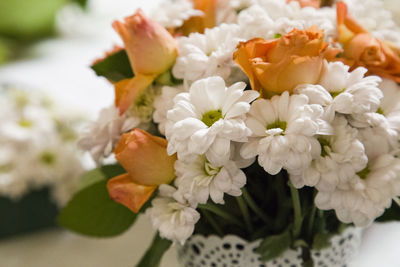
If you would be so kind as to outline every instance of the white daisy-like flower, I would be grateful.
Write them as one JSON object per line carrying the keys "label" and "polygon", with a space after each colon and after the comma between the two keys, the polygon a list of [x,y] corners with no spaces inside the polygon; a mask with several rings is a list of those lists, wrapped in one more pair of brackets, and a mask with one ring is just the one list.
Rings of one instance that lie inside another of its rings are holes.
{"label": "white daisy-like flower", "polygon": [[383,93],[383,97],[377,112],[373,113],[369,113],[353,115],[349,118],[353,126],[360,128],[367,127],[380,127],[393,130],[400,134],[400,86],[393,81],[388,79],[383,79],[379,87]]}
{"label": "white daisy-like flower", "polygon": [[[309,7],[301,8],[298,2],[294,1],[287,3],[286,0],[257,0],[257,5],[267,12],[274,23],[274,32],[278,34],[285,34],[296,28],[299,29],[305,29],[315,25],[324,30],[325,36],[325,40],[329,40],[336,36],[336,11],[332,8],[324,8],[316,9]],[[252,33],[252,27],[247,30]],[[256,29],[261,26],[255,26]],[[262,36],[253,36],[257,38]]]}
{"label": "white daisy-like flower", "polygon": [[369,162],[367,167],[353,176],[349,181],[339,185],[334,191],[319,191],[315,199],[316,206],[322,210],[334,209],[339,220],[345,223],[353,223],[357,226],[366,226],[373,222],[374,219],[382,215],[385,209],[391,207],[392,199],[397,197],[400,193],[400,160],[389,154],[384,154]]}
{"label": "white daisy-like flower", "polygon": [[196,160],[191,163],[186,163],[178,160],[175,164],[175,168],[177,176],[175,183],[179,190],[189,201],[193,205],[197,206],[198,203],[205,204],[210,197],[214,203],[224,204],[224,193],[234,196],[238,196],[241,195],[241,188],[246,184],[246,177],[242,170],[238,168],[234,162],[230,160],[222,166],[215,166],[208,161],[204,156],[199,156]]}
{"label": "white daisy-like flower", "polygon": [[194,230],[194,227],[201,215],[194,208],[190,206],[182,195],[174,187],[164,184],[159,186],[159,193],[157,197],[151,201],[152,207],[146,210],[146,215],[150,217],[154,228],[158,230],[161,237],[163,237],[173,241],[177,241],[183,244],[187,238],[191,236]]}
{"label": "white daisy-like flower", "polygon": [[382,91],[384,96],[381,100],[381,104],[378,110],[387,120],[389,124],[390,128],[396,130],[400,135],[400,86],[393,81],[388,79],[383,79],[380,85]]}
{"label": "white daisy-like flower", "polygon": [[320,154],[320,146],[317,140],[314,136],[318,134],[330,134],[330,128],[321,118],[323,114],[323,108],[319,105],[309,105],[307,96],[303,95],[293,95],[291,97],[287,91],[279,96],[274,96],[271,100],[259,99],[253,102],[247,119],[245,124],[253,131],[252,139],[243,145],[241,151],[241,155],[245,158],[251,158],[257,156],[259,164],[269,173],[274,175],[281,171],[282,168],[287,169],[289,173],[298,174],[308,167],[313,157]]}
{"label": "white daisy-like flower", "polygon": [[350,126],[343,116],[337,116],[332,123],[333,129],[333,135],[321,136],[318,138],[321,148],[321,154],[311,162],[310,166],[300,175],[291,175],[291,180],[294,185],[299,188],[305,185],[310,186],[315,186],[318,190],[329,191],[333,191],[337,185],[346,181],[353,176],[356,172],[360,171],[366,167],[368,160],[367,156],[365,153],[363,143],[358,139],[358,131]]}
{"label": "white daisy-like flower", "polygon": [[238,24],[241,30],[240,36],[246,40],[254,38],[259,38],[270,39],[274,38],[275,30],[275,23],[270,17],[267,11],[257,5],[254,5],[242,11],[238,16]]}
{"label": "white daisy-like flower", "polygon": [[170,87],[172,86],[163,86],[161,90],[161,94],[157,96],[156,97],[153,104],[154,108],[153,118],[154,122],[158,124],[158,128],[161,134],[165,135],[165,125],[167,121],[167,111],[174,107],[174,102],[173,100],[176,95],[182,92],[185,92],[184,86]]}
{"label": "white daisy-like flower", "polygon": [[23,143],[34,142],[39,142],[43,141],[43,136],[51,136],[54,129],[54,124],[50,112],[42,107],[34,105],[29,105],[19,109],[11,109],[12,113],[8,117],[4,119],[0,125],[0,137],[4,140],[14,141]]}
{"label": "white daisy-like flower", "polygon": [[109,156],[112,152],[116,144],[119,140],[123,133],[128,131],[133,128],[137,127],[140,123],[140,119],[135,117],[129,117],[125,114],[119,116],[119,111],[116,107],[112,106],[111,107],[102,109],[96,122],[87,125],[83,130],[78,141],[78,145],[83,149],[89,151],[92,157],[97,163],[101,162],[103,158]]}
{"label": "white daisy-like flower", "polygon": [[235,23],[237,20],[237,16],[240,11],[247,8],[256,3],[256,0],[219,0],[217,3],[217,12],[216,17],[217,25],[224,23]]}
{"label": "white daisy-like flower", "polygon": [[397,149],[399,145],[398,141],[400,132],[400,95],[399,86],[393,81],[386,79],[384,79],[380,86],[384,96],[381,100],[380,106],[376,112],[372,112],[360,114],[354,114],[348,117],[350,124],[354,127],[360,128],[359,130],[360,134],[359,138],[363,141],[367,154],[371,154],[379,155],[388,152],[393,149]]}
{"label": "white daisy-like flower", "polygon": [[205,155],[209,161],[216,166],[222,166],[228,161],[231,154],[231,141],[240,142],[246,142],[251,132],[244,122],[245,115],[250,109],[250,103],[259,96],[258,92],[251,90],[244,91],[246,84],[242,82],[237,83],[227,88],[223,79],[220,77],[215,76],[196,81],[192,85],[188,93],[180,93],[175,97],[173,109],[169,110],[167,116],[168,121],[166,131],[166,135],[168,142],[167,152],[171,155],[177,152],[178,159],[186,161],[196,160],[197,155]]}
{"label": "white daisy-like flower", "polygon": [[372,76],[364,77],[367,69],[360,67],[349,73],[349,67],[340,62],[325,62],[325,68],[318,85],[314,85],[302,84],[295,88],[296,93],[304,94],[308,96],[310,100],[310,103],[316,103],[324,106],[329,110],[338,112],[344,114],[360,114],[377,111],[380,105],[380,100],[383,96],[382,92],[378,87],[378,85],[381,80],[378,76]]}
{"label": "white daisy-like flower", "polygon": [[198,16],[202,16],[203,12],[199,10],[194,9],[192,1],[188,0],[174,0],[172,1],[162,1],[157,8],[153,10],[152,14],[152,18],[166,28],[171,28],[183,26],[183,22],[191,17]]}
{"label": "white daisy-like flower", "polygon": [[241,39],[239,39],[239,34],[240,30],[238,25],[232,24],[223,24],[211,29],[206,29],[204,34],[197,33],[193,33],[188,37],[182,37],[178,40],[179,46],[179,54],[173,69],[173,74],[175,77],[189,81],[194,81],[203,78],[213,76],[220,76],[227,79],[231,72],[231,68],[234,64],[232,55],[235,50],[237,45]]}

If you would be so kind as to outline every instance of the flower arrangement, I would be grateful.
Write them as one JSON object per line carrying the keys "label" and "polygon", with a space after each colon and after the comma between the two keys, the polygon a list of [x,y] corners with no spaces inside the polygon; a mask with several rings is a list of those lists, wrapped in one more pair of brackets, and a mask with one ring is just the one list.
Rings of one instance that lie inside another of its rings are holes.
{"label": "flower arrangement", "polygon": [[54,219],[58,208],[64,206],[78,187],[78,181],[83,171],[81,163],[81,153],[77,152],[74,143],[77,137],[77,126],[82,122],[82,115],[66,113],[56,107],[53,100],[41,93],[29,91],[16,86],[8,86],[2,85],[0,89],[0,118],[1,122],[0,129],[0,203],[2,212],[8,215],[0,221],[0,237],[6,236],[38,227],[47,224],[54,225]]}
{"label": "flower arrangement", "polygon": [[[311,264],[310,251],[329,245],[329,238],[349,225],[364,227],[376,220],[399,220],[400,170],[399,148],[400,114],[400,31],[379,1],[259,0],[177,0],[164,2],[151,19],[139,10],[133,15],[112,25],[124,42],[124,47],[117,47],[93,64],[93,70],[113,83],[115,90],[115,105],[102,111],[97,121],[90,125],[81,137],[80,146],[89,151],[100,167],[92,172],[91,183],[70,202],[59,218],[61,225],[84,234],[103,236],[119,234],[129,227],[138,214],[146,213],[158,233],[148,251],[138,266],[156,266],[165,250],[174,242],[182,244],[194,234],[225,236],[232,233],[249,241],[263,239],[257,251],[265,261],[278,256],[289,247],[301,249],[304,265]],[[103,160],[113,154],[118,164],[104,165]],[[84,215],[79,222],[75,219],[77,214]],[[113,215],[113,222],[102,220]],[[96,207],[101,207],[102,211],[92,211]]]}

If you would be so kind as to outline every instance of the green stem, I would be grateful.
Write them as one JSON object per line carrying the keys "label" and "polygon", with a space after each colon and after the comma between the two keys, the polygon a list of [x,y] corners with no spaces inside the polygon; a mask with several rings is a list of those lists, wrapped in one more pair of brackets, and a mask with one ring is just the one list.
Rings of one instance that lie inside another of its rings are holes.
{"label": "green stem", "polygon": [[246,188],[243,187],[242,190],[244,200],[246,201],[248,205],[253,211],[257,215],[266,223],[268,224],[272,222],[271,218],[269,218],[269,216],[265,214],[263,210],[257,206],[256,202],[254,201],[248,192]]}
{"label": "green stem", "polygon": [[299,195],[298,190],[290,183],[289,183],[292,199],[293,203],[294,215],[294,225],[293,232],[294,238],[298,238],[300,234],[302,224],[301,211],[301,207]]}
{"label": "green stem", "polygon": [[224,234],[222,230],[218,224],[212,216],[207,210],[201,210],[202,213],[206,219],[214,229],[220,237],[224,236]]}
{"label": "green stem", "polygon": [[245,227],[243,223],[237,218],[235,217],[231,214],[224,210],[220,208],[215,205],[208,203],[210,204],[202,204],[198,205],[198,209],[199,208],[202,210],[206,210],[211,212],[231,222],[232,223],[237,225],[243,228]]}
{"label": "green stem", "polygon": [[243,216],[246,226],[247,229],[250,234],[253,232],[253,228],[250,217],[249,211],[245,201],[244,200],[242,196],[237,196],[239,197],[236,197],[237,202]]}
{"label": "green stem", "polygon": [[[311,241],[312,238],[312,233],[314,225],[315,218],[316,214],[316,206],[313,198],[311,214],[310,213],[310,218],[307,231],[308,236]],[[314,198],[315,196],[316,195],[315,193],[316,191],[314,190]]]}

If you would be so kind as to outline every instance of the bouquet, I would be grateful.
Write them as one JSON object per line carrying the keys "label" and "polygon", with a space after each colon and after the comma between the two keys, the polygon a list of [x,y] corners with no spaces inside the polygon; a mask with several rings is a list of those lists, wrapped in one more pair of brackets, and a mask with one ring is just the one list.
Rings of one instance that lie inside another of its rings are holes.
{"label": "bouquet", "polygon": [[[289,248],[301,250],[302,265],[313,265],[312,250],[329,246],[331,237],[351,225],[366,227],[373,221],[399,220],[400,170],[399,148],[400,114],[400,31],[380,1],[258,0],[178,0],[163,2],[150,19],[140,10],[121,21],[114,21],[113,26],[122,39],[125,47],[116,47],[92,65],[93,70],[110,81],[115,87],[115,105],[101,111],[98,120],[87,127],[80,140],[81,147],[90,152],[100,167],[90,172],[88,186],[78,193],[64,210],[59,219],[61,225],[84,234],[99,236],[111,236],[121,233],[130,226],[138,215],[147,214],[158,233],[150,248],[137,266],[157,266],[163,253],[172,243],[183,244],[195,234],[224,236],[233,234],[247,241],[262,240],[255,250],[264,262],[276,258]],[[114,156],[117,164],[105,165],[103,159]]]}
{"label": "bouquet", "polygon": [[82,119],[81,115],[62,112],[55,104],[53,100],[41,93],[28,91],[16,86],[4,86],[0,86],[0,118],[1,122],[0,129],[0,206],[3,214],[8,214],[0,221],[0,237],[1,237],[50,225],[54,225],[54,220],[58,209],[66,204],[78,185],[78,180],[83,171],[80,160],[81,154],[76,151],[74,143],[77,137],[77,127]]}

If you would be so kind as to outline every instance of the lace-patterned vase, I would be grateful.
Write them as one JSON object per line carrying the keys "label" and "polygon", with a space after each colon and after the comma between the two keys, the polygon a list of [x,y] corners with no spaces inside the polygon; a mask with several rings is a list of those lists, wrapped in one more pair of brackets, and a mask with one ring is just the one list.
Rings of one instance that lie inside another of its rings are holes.
{"label": "lace-patterned vase", "polygon": [[[183,267],[244,267],[301,267],[302,262],[300,249],[295,250],[289,249],[283,253],[280,257],[266,262],[261,261],[259,255],[254,252],[262,240],[250,242],[244,240],[234,235],[228,235],[222,238],[215,236],[205,237],[201,235],[193,235],[183,246],[177,245],[178,255],[178,260]],[[332,237],[330,247],[325,249],[312,251],[311,255],[314,261],[314,267],[344,267],[358,251],[361,241],[361,228],[349,227],[341,234]]]}

